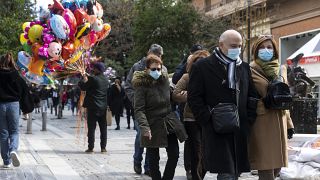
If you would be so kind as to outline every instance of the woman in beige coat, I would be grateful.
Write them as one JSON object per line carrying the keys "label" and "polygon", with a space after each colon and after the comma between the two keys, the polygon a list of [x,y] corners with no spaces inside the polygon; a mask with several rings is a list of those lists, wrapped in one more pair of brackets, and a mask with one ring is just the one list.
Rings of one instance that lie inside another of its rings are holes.
{"label": "woman in beige coat", "polygon": [[[185,126],[188,136],[190,143],[189,147],[192,155],[191,158],[191,168],[192,180],[202,180],[206,173],[202,164],[201,141],[201,126],[196,122],[192,112],[187,103],[184,110],[184,118]],[[186,69],[187,73],[185,73],[177,83],[173,92],[173,100],[177,102],[181,102],[186,103],[187,101],[187,89],[189,81],[189,73],[191,69],[192,64],[198,60],[206,57],[210,55],[208,51],[202,50],[198,50],[193,54],[189,56]]]}
{"label": "woman in beige coat", "polygon": [[253,124],[251,134],[249,138],[249,160],[252,169],[258,170],[259,180],[273,180],[278,176],[282,167],[286,167],[288,163],[287,140],[291,138],[294,133],[292,121],[288,111],[267,109],[264,104],[262,99],[266,96],[267,92],[268,83],[278,77],[280,71],[286,82],[286,66],[280,66],[278,58],[278,52],[276,44],[272,36],[260,36],[254,44],[252,49],[253,55],[253,61],[250,65],[252,70],[252,77],[256,88],[261,98],[258,102],[257,109],[257,118],[255,123]]}

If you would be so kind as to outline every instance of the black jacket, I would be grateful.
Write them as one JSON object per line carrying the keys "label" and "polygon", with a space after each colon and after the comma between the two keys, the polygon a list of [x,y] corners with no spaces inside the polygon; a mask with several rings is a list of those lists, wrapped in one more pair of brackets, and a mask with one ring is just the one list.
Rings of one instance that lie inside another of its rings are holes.
{"label": "black jacket", "polygon": [[32,98],[30,94],[29,89],[26,83],[19,74],[18,71],[14,70],[5,70],[1,69],[0,72],[0,102],[14,102],[19,101],[20,105],[20,109],[21,109],[23,113],[29,113],[33,111],[34,107],[33,99]]}
{"label": "black jacket", "polygon": [[121,90],[120,92],[114,83],[109,89],[108,92],[108,104],[112,112],[112,114],[117,115],[121,114],[122,109],[124,105],[123,101],[125,97],[125,93],[123,88],[121,86]]}
{"label": "black jacket", "polygon": [[84,100],[83,107],[90,109],[105,110],[107,107],[107,93],[108,85],[109,83],[107,79],[103,74],[100,74],[96,76],[90,76],[89,75],[88,80],[86,83],[82,82],[83,81],[79,82],[79,86],[81,90],[86,91],[86,95]]}
{"label": "black jacket", "polygon": [[239,66],[237,68],[237,74],[240,81],[239,89],[240,89],[238,110],[240,119],[240,129],[233,134],[218,134],[214,131],[212,123],[210,120],[210,114],[208,106],[212,107],[221,102],[236,103],[236,96],[233,90],[228,88],[226,83],[227,73],[224,66],[218,60],[214,55],[208,57],[200,60],[194,63],[190,74],[190,79],[188,87],[188,103],[195,117],[196,121],[200,122],[202,126],[205,168],[212,173],[237,173],[250,171],[247,148],[247,137],[249,133],[250,122],[253,122],[256,116],[256,106],[255,101],[251,104],[251,100],[255,100],[257,94],[254,86],[252,82],[249,64],[244,62]]}

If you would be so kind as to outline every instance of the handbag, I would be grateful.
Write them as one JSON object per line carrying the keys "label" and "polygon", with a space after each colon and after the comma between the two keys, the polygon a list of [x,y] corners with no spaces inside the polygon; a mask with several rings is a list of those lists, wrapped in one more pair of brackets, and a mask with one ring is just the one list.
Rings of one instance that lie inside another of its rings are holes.
{"label": "handbag", "polygon": [[110,109],[108,108],[107,107],[106,116],[107,126],[111,126],[112,124],[112,113]]}

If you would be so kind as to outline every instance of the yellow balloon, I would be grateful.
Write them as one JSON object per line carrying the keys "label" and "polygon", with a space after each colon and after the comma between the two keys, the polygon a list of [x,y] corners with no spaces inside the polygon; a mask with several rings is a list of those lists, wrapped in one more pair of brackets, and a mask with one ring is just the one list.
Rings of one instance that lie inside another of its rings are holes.
{"label": "yellow balloon", "polygon": [[75,49],[78,49],[80,47],[81,43],[82,42],[78,39],[75,39],[74,44]]}
{"label": "yellow balloon", "polygon": [[26,34],[22,33],[20,35],[20,42],[22,46],[24,44],[27,43],[27,39],[23,36]]}
{"label": "yellow balloon", "polygon": [[30,26],[30,22],[25,22],[24,24],[23,22],[22,29],[24,32],[25,30],[25,28],[29,26]]}
{"label": "yellow balloon", "polygon": [[40,59],[36,60],[35,58],[32,58],[31,63],[30,63],[28,68],[30,72],[31,72],[37,75],[42,76],[43,74],[43,70],[45,62],[46,61],[44,61]]}
{"label": "yellow balloon", "polygon": [[79,51],[72,56],[72,57],[67,60],[67,62],[72,63],[76,62],[81,56],[83,52],[84,51]]}
{"label": "yellow balloon", "polygon": [[42,42],[41,38],[42,32],[44,28],[40,25],[36,24],[37,25],[33,25],[29,30],[28,33],[28,37],[31,42],[31,43],[38,42]]}

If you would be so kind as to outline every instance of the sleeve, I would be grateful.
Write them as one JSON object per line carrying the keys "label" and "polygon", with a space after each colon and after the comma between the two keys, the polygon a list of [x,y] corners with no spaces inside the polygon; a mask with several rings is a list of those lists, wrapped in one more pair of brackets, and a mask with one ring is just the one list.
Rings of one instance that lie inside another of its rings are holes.
{"label": "sleeve", "polygon": [[34,101],[30,93],[29,87],[27,85],[25,81],[21,78],[20,81],[21,90],[20,93],[20,98],[19,102],[21,111],[25,114],[30,113],[34,110]]}
{"label": "sleeve", "polygon": [[191,109],[193,114],[194,114],[196,121],[200,122],[202,125],[206,125],[207,123],[210,119],[210,113],[208,108],[205,103],[205,90],[204,83],[201,71],[200,71],[198,66],[196,62],[192,67],[190,74],[190,77],[188,87],[188,91],[187,102]]}
{"label": "sleeve", "polygon": [[180,64],[178,65],[172,78],[172,80],[173,84],[177,84],[177,83],[181,78],[186,71],[186,63],[182,64]]}
{"label": "sleeve", "polygon": [[87,91],[88,88],[92,87],[93,81],[94,81],[94,77],[90,76],[88,76],[88,81],[86,83],[82,81],[79,82],[79,86],[82,91]]}
{"label": "sleeve", "polygon": [[256,89],[253,81],[251,71],[249,66],[248,70],[249,76],[248,88],[247,111],[247,115],[248,121],[251,125],[255,122],[257,115],[257,105],[260,98],[258,93]]}
{"label": "sleeve", "polygon": [[133,100],[134,96],[134,90],[132,86],[132,82],[131,82],[133,77],[133,73],[134,71],[133,67],[132,67],[129,72],[127,76],[124,88],[125,92],[127,96],[131,103],[132,101],[133,103],[134,98]]}
{"label": "sleeve", "polygon": [[187,100],[187,94],[183,95],[181,95],[182,90],[183,91],[186,91],[187,89],[187,83],[188,83],[186,79],[185,77],[184,79],[184,75],[177,83],[174,89],[172,96],[174,101],[181,103],[185,103]]}
{"label": "sleeve", "polygon": [[135,89],[134,104],[134,109],[135,117],[138,121],[139,126],[141,129],[141,134],[144,134],[151,130],[148,122],[146,116],[145,112],[146,112],[145,105],[146,99],[145,90],[143,87],[139,87]]}

